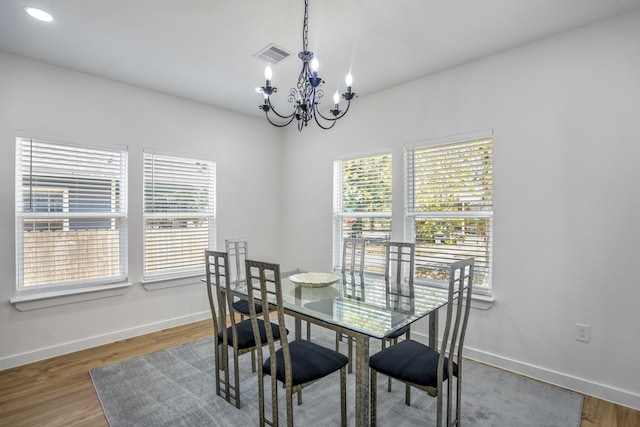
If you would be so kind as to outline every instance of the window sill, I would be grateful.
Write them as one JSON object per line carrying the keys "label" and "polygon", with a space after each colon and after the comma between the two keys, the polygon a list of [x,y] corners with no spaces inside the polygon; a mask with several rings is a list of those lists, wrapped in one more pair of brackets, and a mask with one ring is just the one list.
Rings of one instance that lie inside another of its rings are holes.
{"label": "window sill", "polygon": [[201,278],[205,276],[204,272],[192,275],[179,277],[162,277],[146,279],[141,282],[145,290],[150,291],[160,290],[175,287],[184,286],[202,283]]}
{"label": "window sill", "polygon": [[[474,291],[472,295],[471,307],[475,309],[486,310],[490,309],[493,305],[496,299],[491,295],[490,291],[484,290],[486,289],[481,289],[480,292]],[[442,282],[432,281],[421,279],[423,280],[416,280],[415,284],[423,284],[429,286],[433,286],[444,289],[447,289],[447,285]]]}
{"label": "window sill", "polygon": [[50,291],[42,292],[35,292],[17,296],[9,301],[17,310],[22,312],[63,305],[121,295],[127,292],[132,285],[126,282],[116,284],[112,284],[80,289]]}
{"label": "window sill", "polygon": [[483,310],[487,310],[491,308],[495,301],[495,297],[484,295],[474,294],[472,295],[471,306],[473,308]]}

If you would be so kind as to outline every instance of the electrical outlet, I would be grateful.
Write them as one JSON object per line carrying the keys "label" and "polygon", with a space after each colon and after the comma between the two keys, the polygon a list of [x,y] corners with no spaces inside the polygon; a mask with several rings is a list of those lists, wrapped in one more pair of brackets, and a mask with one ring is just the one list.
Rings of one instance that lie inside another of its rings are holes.
{"label": "electrical outlet", "polygon": [[576,340],[579,341],[586,342],[590,342],[590,325],[576,323]]}

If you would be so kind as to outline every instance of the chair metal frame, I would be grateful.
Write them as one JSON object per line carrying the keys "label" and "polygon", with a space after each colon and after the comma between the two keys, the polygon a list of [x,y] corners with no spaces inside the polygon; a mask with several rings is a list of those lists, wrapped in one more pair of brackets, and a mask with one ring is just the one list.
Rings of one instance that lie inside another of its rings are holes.
{"label": "chair metal frame", "polygon": [[[342,257],[341,274],[357,274],[362,275],[364,272],[364,268],[365,250],[366,242],[364,238],[344,238],[342,248]],[[356,265],[357,255],[359,257],[358,262]]]}
{"label": "chair metal frame", "polygon": [[[385,278],[387,289],[387,299],[391,294],[391,288],[394,286],[399,286],[403,283],[407,283],[410,289],[413,289],[415,270],[415,244],[411,243],[390,241],[385,243]],[[395,334],[391,337],[386,337],[381,340],[381,349],[387,348],[387,343],[391,345],[397,344],[399,336],[405,335],[405,339],[410,339],[410,327],[407,327],[405,332],[399,334]],[[392,391],[392,381],[390,377],[388,379],[388,391]],[[410,398],[410,387],[406,385],[406,393]]]}
{"label": "chair metal frame", "polygon": [[398,284],[401,283],[407,283],[413,286],[415,267],[415,243],[398,242],[390,241],[385,243],[386,248],[385,261],[385,279],[392,283]]}
{"label": "chair metal frame", "polygon": [[[275,320],[280,329],[280,346],[283,353],[285,364],[285,381],[287,426],[293,427],[293,394],[298,392],[298,404],[300,404],[300,392],[304,387],[318,381],[316,380],[294,386],[292,384],[292,371],[289,344],[287,337],[283,304],[280,269],[279,264],[247,260],[246,265],[247,288],[249,301],[250,314],[254,327],[254,334],[257,334],[257,320],[260,316],[264,322]],[[260,426],[278,426],[278,388],[276,354],[277,349],[270,328],[266,328],[271,371],[266,374],[262,368],[264,364],[262,350],[258,351],[258,363],[262,372],[258,374],[259,408]],[[267,419],[265,415],[264,388],[264,375],[271,375],[272,409],[271,421]],[[340,368],[341,398],[341,425],[346,427],[346,370],[344,366]],[[262,312],[256,312],[255,307],[256,302],[263,306]],[[272,319],[274,312],[276,318]]]}
{"label": "chair metal frame", "polygon": [[[364,275],[366,242],[364,238],[344,238],[342,244],[342,255],[341,272],[343,276],[351,275],[353,279],[352,283],[355,283],[355,278],[357,274],[360,278]],[[352,374],[352,358],[353,352],[352,348],[353,338],[347,335],[347,344],[349,361],[348,372]],[[342,340],[342,332],[336,332],[335,350],[339,352],[339,345]]]}
{"label": "chair metal frame", "polygon": [[[385,260],[385,278],[387,293],[387,303],[390,307],[394,303],[390,300],[392,296],[398,297],[397,305],[400,306],[400,297],[413,297],[413,291],[415,271],[415,244],[402,242],[387,242],[385,245],[386,249]],[[409,295],[400,293],[402,285],[407,285],[409,289]],[[409,338],[409,331],[407,331],[407,338]],[[394,341],[397,342],[397,336]],[[384,339],[383,341],[383,349],[384,347]],[[397,290],[395,293],[394,288]]]}
{"label": "chair metal frame", "polygon": [[233,259],[234,268],[230,270],[231,281],[244,280],[245,278],[245,261],[249,255],[248,254],[248,239],[225,239],[225,248],[230,260]]}
{"label": "chair metal frame", "polygon": [[[225,247],[230,259],[235,267],[230,269],[232,282],[242,281],[246,280],[245,262],[248,257],[248,239],[234,238],[234,239],[225,239]],[[233,297],[233,310],[240,314],[240,319],[243,320],[249,315],[248,309],[248,305],[246,298],[238,297]],[[255,358],[252,353],[252,368],[255,372]]]}
{"label": "chair metal frame", "polygon": [[[216,394],[231,403],[235,403],[236,408],[241,408],[239,385],[239,367],[238,356],[250,352],[252,353],[252,371],[255,372],[255,352],[256,346],[244,349],[238,348],[238,337],[236,327],[236,320],[232,308],[233,299],[230,292],[224,292],[223,287],[230,283],[229,259],[227,252],[205,250],[205,256],[207,291],[213,321],[215,353],[214,357],[216,368]],[[233,362],[234,370],[233,385],[230,381],[228,348],[233,347]],[[228,335],[226,331],[230,328],[232,332],[233,342],[230,346]],[[222,331],[222,343],[218,343],[218,335]],[[224,371],[224,377],[221,377],[220,371]],[[227,320],[229,320],[229,325],[227,328]],[[232,314],[227,317],[227,313]]]}
{"label": "chair metal frame", "polygon": [[[462,356],[465,337],[471,305],[474,259],[470,258],[451,263],[449,270],[449,290],[446,318],[442,340],[438,350],[439,356],[437,366],[437,378],[436,387],[431,387],[405,382],[409,386],[418,388],[437,398],[437,427],[442,426],[443,410],[443,388],[445,359],[447,359],[447,372],[451,373],[447,382],[447,426],[460,426],[462,381],[463,373]],[[370,372],[371,400],[371,425],[375,427],[376,423],[377,383],[377,371],[371,367]],[[454,360],[457,366],[456,385],[456,400],[455,416],[452,420],[452,397]],[[405,403],[410,406],[410,395],[405,395]]]}

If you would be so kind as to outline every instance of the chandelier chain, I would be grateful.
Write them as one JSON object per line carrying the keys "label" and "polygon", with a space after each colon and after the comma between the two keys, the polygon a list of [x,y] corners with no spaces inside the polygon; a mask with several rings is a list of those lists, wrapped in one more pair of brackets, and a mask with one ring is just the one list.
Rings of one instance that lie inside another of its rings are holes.
{"label": "chandelier chain", "polygon": [[304,14],[303,33],[303,51],[308,51],[308,0],[305,0],[305,10]]}

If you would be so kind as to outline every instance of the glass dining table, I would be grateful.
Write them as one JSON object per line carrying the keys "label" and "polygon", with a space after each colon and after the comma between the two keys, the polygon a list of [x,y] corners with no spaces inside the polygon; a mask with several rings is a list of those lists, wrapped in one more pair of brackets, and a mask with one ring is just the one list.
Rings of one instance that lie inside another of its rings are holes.
{"label": "glass dining table", "polygon": [[[297,272],[286,272],[281,275],[281,281],[284,311],[295,319],[295,339],[302,339],[301,323],[303,320],[351,336],[355,341],[355,405],[356,427],[369,425],[370,400],[368,359],[370,338],[381,339],[414,322],[429,315],[429,345],[435,348],[438,325],[437,310],[447,303],[448,293],[447,289],[419,284],[393,284],[386,281],[383,276],[371,275],[337,275],[338,281],[326,287],[304,287],[288,279]],[[230,287],[234,295],[246,296],[246,283],[242,281],[233,281]]]}

